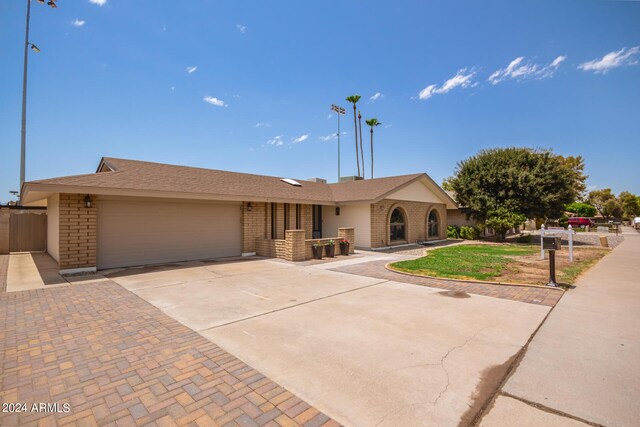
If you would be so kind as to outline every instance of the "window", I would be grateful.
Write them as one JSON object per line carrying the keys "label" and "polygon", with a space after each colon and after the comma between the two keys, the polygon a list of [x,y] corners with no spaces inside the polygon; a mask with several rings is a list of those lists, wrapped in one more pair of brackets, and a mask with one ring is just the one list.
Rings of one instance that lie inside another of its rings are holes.
{"label": "window", "polygon": [[439,237],[439,230],[438,215],[437,211],[434,209],[429,213],[428,220],[428,238]]}
{"label": "window", "polygon": [[296,229],[299,230],[301,229],[301,206],[300,204],[296,204],[295,218],[296,224]]}
{"label": "window", "polygon": [[393,209],[390,219],[390,241],[402,241],[406,240],[405,220],[404,216],[402,212],[399,208]]}

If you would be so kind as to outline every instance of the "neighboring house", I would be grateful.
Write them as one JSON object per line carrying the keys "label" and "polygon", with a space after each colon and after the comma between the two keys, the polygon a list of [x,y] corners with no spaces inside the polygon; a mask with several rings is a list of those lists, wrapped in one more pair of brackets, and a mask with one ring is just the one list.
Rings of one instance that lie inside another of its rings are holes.
{"label": "neighboring house", "polygon": [[47,251],[58,263],[62,272],[91,271],[97,269],[257,254],[297,261],[310,258],[313,239],[345,238],[358,248],[378,248],[446,237],[447,210],[455,207],[454,201],[425,173],[328,184],[321,180],[307,181],[103,157],[95,173],[25,182],[21,190],[21,200],[23,205],[46,205],[48,213]]}

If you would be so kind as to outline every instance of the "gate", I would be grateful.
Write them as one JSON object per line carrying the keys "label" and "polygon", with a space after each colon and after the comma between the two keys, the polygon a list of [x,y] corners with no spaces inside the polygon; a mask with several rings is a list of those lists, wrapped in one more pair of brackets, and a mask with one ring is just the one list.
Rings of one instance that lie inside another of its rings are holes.
{"label": "gate", "polygon": [[11,210],[9,222],[10,223],[9,248],[10,252],[46,251],[47,229],[47,218],[46,211],[42,210],[36,211],[15,209],[17,210]]}

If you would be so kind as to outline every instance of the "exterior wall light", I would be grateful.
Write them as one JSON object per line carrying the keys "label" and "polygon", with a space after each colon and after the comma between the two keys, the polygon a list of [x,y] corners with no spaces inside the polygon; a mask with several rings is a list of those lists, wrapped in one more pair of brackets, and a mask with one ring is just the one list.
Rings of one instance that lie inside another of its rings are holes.
{"label": "exterior wall light", "polygon": [[252,203],[253,202],[248,202],[247,205],[247,211],[252,211],[253,206]]}
{"label": "exterior wall light", "polygon": [[91,196],[87,194],[84,199],[84,203],[86,208],[91,208],[92,206],[92,201]]}

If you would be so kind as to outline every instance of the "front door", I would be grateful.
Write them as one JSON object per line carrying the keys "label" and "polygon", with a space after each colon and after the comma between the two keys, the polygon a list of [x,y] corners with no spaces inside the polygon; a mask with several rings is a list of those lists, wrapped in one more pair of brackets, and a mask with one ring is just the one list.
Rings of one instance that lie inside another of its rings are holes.
{"label": "front door", "polygon": [[317,239],[322,237],[322,205],[312,205],[312,238]]}

